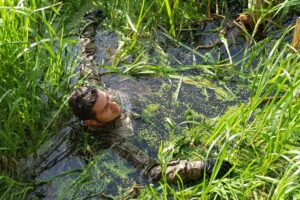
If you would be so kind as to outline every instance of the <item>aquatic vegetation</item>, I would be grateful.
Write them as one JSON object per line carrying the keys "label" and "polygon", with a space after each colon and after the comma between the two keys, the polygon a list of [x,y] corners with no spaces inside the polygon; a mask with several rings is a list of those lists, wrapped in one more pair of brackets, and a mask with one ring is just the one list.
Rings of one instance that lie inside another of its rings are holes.
{"label": "aquatic vegetation", "polygon": [[141,116],[143,121],[147,123],[150,123],[154,120],[152,119],[154,116],[154,112],[158,111],[160,109],[160,105],[156,104],[149,104],[143,111],[142,116]]}
{"label": "aquatic vegetation", "polygon": [[[256,20],[255,29],[251,38],[245,41],[252,41],[252,46],[247,46],[239,53],[243,57],[227,53],[227,58],[218,60],[214,65],[185,65],[177,67],[156,63],[151,65],[151,61],[144,52],[135,57],[142,61],[133,66],[123,65],[127,73],[137,75],[166,76],[170,78],[175,77],[180,81],[181,75],[177,73],[198,68],[203,70],[202,76],[222,79],[225,86],[231,81],[240,82],[244,85],[249,84],[251,94],[248,100],[229,109],[224,115],[212,120],[214,122],[205,132],[202,126],[198,129],[194,128],[185,131],[188,141],[177,139],[173,135],[168,143],[161,145],[170,151],[164,151],[162,147],[159,156],[161,163],[167,163],[168,159],[186,158],[193,159],[200,159],[212,154],[221,160],[228,159],[235,165],[232,177],[224,178],[220,180],[208,179],[202,183],[198,183],[192,186],[179,184],[177,188],[163,181],[157,186],[149,185],[141,194],[140,199],[168,199],[168,197],[176,199],[208,199],[212,198],[231,199],[244,199],[261,198],[265,199],[274,197],[278,199],[299,198],[299,167],[296,167],[299,162],[299,138],[297,133],[298,127],[298,98],[293,97],[299,86],[299,53],[289,46],[292,27],[284,23],[284,19],[290,18],[288,11],[300,5],[295,1],[286,1],[273,5],[269,3],[266,9],[262,9]],[[268,35],[261,41],[257,41],[253,37],[261,23],[264,23],[265,30],[269,29]],[[143,43],[132,37],[126,45],[130,47],[124,53],[134,54],[133,48],[142,49]],[[224,94],[224,90],[217,90],[222,98],[232,98],[237,93],[228,88]],[[185,38],[174,38],[173,43],[177,42],[186,49],[197,55],[194,50],[181,42]],[[157,56],[161,55],[162,59],[167,57],[164,49],[160,49],[161,54],[156,54],[155,63],[159,60]],[[197,152],[189,143],[206,150],[206,154],[202,152]],[[169,27],[171,31],[161,30],[166,34],[170,34],[169,39],[174,36],[173,29]],[[235,69],[231,68],[231,63],[235,63]],[[175,25],[170,19],[170,27]],[[130,15],[131,23],[130,27],[134,23]],[[236,88],[242,93],[243,88]],[[271,95],[271,100],[264,102]],[[214,153],[217,147],[219,154]],[[126,30],[122,33],[126,38]],[[223,73],[224,69],[230,73]],[[196,122],[194,127],[200,126]],[[172,17],[169,12],[167,17]],[[183,81],[188,78],[183,76]],[[277,22],[280,26],[274,26]],[[143,59],[150,61],[145,63]],[[168,63],[165,59],[163,63]]]}
{"label": "aquatic vegetation", "polygon": [[[149,185],[141,199],[158,198],[169,196],[180,199],[188,198],[193,199],[219,198],[226,199],[244,199],[261,198],[265,199],[272,197],[279,199],[299,198],[299,147],[299,134],[295,134],[295,130],[299,130],[299,98],[295,98],[295,94],[299,87],[299,54],[293,50],[290,45],[282,41],[290,29],[288,29],[278,40],[273,41],[274,45],[272,47],[266,46],[269,50],[262,53],[257,67],[257,71],[252,82],[252,90],[253,94],[249,102],[228,110],[226,114],[216,120],[209,137],[204,140],[199,146],[208,148],[208,154],[217,146],[220,152],[217,156],[219,160],[228,159],[235,165],[234,170],[234,174],[230,177],[219,180],[208,179],[193,186],[185,186],[179,183],[179,188],[173,187],[162,181],[159,188]],[[264,99],[269,96],[273,96],[272,100],[266,103],[262,103]],[[191,159],[197,159],[200,155],[194,154]],[[279,100],[275,100],[277,95],[283,95]],[[161,159],[164,151],[160,151]],[[191,155],[186,154],[190,159]]]}

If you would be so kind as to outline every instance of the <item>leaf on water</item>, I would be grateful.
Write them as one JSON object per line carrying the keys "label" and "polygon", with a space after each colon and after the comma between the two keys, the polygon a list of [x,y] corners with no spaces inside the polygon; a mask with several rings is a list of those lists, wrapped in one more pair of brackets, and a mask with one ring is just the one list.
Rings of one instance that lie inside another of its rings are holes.
{"label": "leaf on water", "polygon": [[182,74],[178,84],[177,88],[174,94],[173,95],[173,99],[174,101],[178,101],[178,98],[180,90],[182,85],[183,76]]}
{"label": "leaf on water", "polygon": [[219,36],[221,41],[224,45],[228,55],[231,66],[232,64],[232,69],[233,73],[237,73],[236,72],[233,61],[231,55],[228,44],[227,40],[224,35],[225,34],[220,34]]}
{"label": "leaf on water", "polygon": [[[216,87],[217,86],[213,83],[205,79],[204,80],[198,79],[196,78],[198,77],[183,77],[183,80],[182,81],[187,84],[194,85],[196,87],[200,88],[204,87],[212,89],[215,89]],[[175,78],[175,76],[172,77]]]}
{"label": "leaf on water", "polygon": [[226,92],[223,88],[219,87],[215,89],[216,94],[218,99],[223,100],[232,100],[232,96]]}

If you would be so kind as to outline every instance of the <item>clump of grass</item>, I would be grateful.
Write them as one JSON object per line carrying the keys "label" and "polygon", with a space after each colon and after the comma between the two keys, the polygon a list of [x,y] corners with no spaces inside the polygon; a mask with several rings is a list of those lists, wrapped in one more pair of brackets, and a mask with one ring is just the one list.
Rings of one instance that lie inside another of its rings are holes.
{"label": "clump of grass", "polygon": [[[207,12],[208,6],[207,1],[184,1],[176,0],[174,1],[166,0],[144,1],[146,0],[124,1],[106,1],[96,2],[96,5],[104,9],[109,22],[106,27],[110,27],[112,29],[117,31],[124,43],[124,47],[115,59],[118,59],[113,62],[116,66],[120,61],[124,61],[127,56],[133,56],[135,60],[132,64],[139,66],[143,65],[142,68],[149,66],[149,63],[145,66],[142,61],[146,60],[147,56],[144,51],[145,46],[149,48],[149,44],[144,44],[147,42],[153,43],[154,36],[156,36],[158,31],[160,31],[172,38],[177,42],[180,42],[181,35],[184,30],[191,29],[191,25],[208,19]],[[227,3],[226,1],[216,1],[222,8],[226,7]],[[210,8],[215,7],[215,0]],[[215,9],[212,9],[211,13],[215,13]],[[153,68],[160,67],[158,66],[153,66]],[[226,8],[221,10],[225,12]],[[151,60],[155,58],[147,58]],[[193,52],[196,53],[195,49]]]}
{"label": "clump of grass", "polygon": [[13,168],[8,166],[0,169],[1,189],[2,198],[7,199],[11,198],[15,199],[23,198],[25,193],[32,189],[32,185],[19,182],[22,178],[15,171],[21,170],[22,166],[19,163],[19,159],[35,151],[52,132],[58,124],[52,127],[51,125],[57,118],[59,113],[63,111],[67,93],[69,89],[69,78],[72,73],[74,57],[69,54],[65,54],[70,50],[68,44],[75,41],[64,38],[64,30],[61,26],[60,18],[58,19],[62,4],[55,1],[46,3],[42,1],[20,1],[9,0],[0,2],[0,48],[0,78],[1,82],[0,91],[0,107],[1,111],[0,116],[0,153],[3,158],[17,161]]}
{"label": "clump of grass", "polygon": [[[192,199],[280,199],[296,199],[300,197],[299,188],[299,175],[300,171],[299,164],[300,161],[299,136],[298,132],[300,127],[299,107],[300,105],[299,98],[294,95],[298,90],[300,82],[299,65],[299,53],[294,50],[284,39],[291,30],[288,27],[280,38],[272,42],[273,46],[269,45],[264,45],[265,51],[261,52],[258,58],[258,64],[252,78],[249,73],[249,77],[252,87],[252,96],[248,103],[239,105],[229,110],[222,117],[218,118],[208,138],[200,144],[201,148],[206,147],[207,151],[205,157],[214,156],[220,161],[225,159],[230,161],[234,165],[233,169],[234,171],[233,176],[215,180],[213,174],[211,178],[206,177],[203,181],[191,186],[185,185],[178,183],[178,188],[166,183],[164,178],[159,187],[149,186],[147,188],[141,196],[141,199],[157,198]],[[186,154],[190,160],[202,159],[203,155],[197,154],[196,150],[192,156],[181,150],[182,158]],[[160,155],[162,163],[166,163],[165,158],[171,156],[165,155],[161,148]],[[265,103],[264,99],[270,96],[274,97],[269,102]],[[193,132],[186,132],[192,138],[197,129],[193,129]],[[213,153],[216,146],[219,149],[218,154]],[[175,146],[182,146],[180,139]],[[216,172],[219,166],[214,170]]]}
{"label": "clump of grass", "polygon": [[148,124],[152,123],[153,119],[151,119],[155,116],[154,113],[158,111],[160,107],[160,105],[155,104],[151,104],[147,106],[148,107],[144,109],[142,115],[142,120],[146,123],[150,123]]}

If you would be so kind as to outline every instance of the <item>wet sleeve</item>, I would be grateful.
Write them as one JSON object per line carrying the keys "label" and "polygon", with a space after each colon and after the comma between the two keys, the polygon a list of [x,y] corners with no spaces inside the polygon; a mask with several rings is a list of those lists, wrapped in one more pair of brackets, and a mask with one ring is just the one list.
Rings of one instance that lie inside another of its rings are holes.
{"label": "wet sleeve", "polygon": [[150,170],[155,167],[159,165],[157,161],[153,159],[145,152],[141,150],[141,149],[134,145],[129,141],[125,141],[118,144],[115,144],[112,148],[120,157],[126,160],[138,170],[139,170],[144,177],[151,178],[150,175]]}
{"label": "wet sleeve", "polygon": [[[205,173],[207,176],[211,176],[212,173],[214,169],[216,163],[216,159],[211,159],[207,160],[201,160],[189,161],[185,160],[171,161],[168,165],[165,172],[166,177],[168,182],[173,183],[178,181],[181,180],[184,182],[196,181],[197,180],[202,180],[202,179]],[[223,161],[219,170],[217,173],[216,178],[219,178],[223,176],[230,170],[232,166],[229,162],[225,161]],[[161,166],[157,166],[153,168],[150,171],[151,176],[154,181],[161,179]]]}

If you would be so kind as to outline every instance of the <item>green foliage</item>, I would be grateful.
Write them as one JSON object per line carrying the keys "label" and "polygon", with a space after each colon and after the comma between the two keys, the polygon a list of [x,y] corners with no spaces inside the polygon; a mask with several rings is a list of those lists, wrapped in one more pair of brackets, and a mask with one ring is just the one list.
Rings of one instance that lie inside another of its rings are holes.
{"label": "green foliage", "polygon": [[[282,24],[290,12],[300,8],[299,0],[275,1],[268,1],[265,7],[248,9],[255,17],[256,28],[252,36],[246,35],[252,45],[244,49],[242,58],[236,61],[229,50],[226,38],[221,38],[226,47],[228,59],[221,60],[217,57],[213,57],[214,50],[203,54],[184,42],[182,34],[185,29],[193,31],[193,25],[205,20],[219,8],[219,15],[227,14],[229,6],[234,4],[245,5],[246,1],[206,0],[202,1],[164,0],[132,0],[119,1],[104,0],[88,2],[105,10],[107,16],[106,27],[115,30],[122,41],[111,68],[121,67],[114,71],[122,71],[126,74],[160,76],[180,80],[173,100],[179,100],[181,85],[188,83],[202,88],[215,89],[218,98],[231,100],[235,97],[229,88],[224,86],[234,77],[250,84],[251,98],[248,103],[242,103],[231,108],[224,115],[214,119],[208,119],[192,110],[184,112],[187,127],[179,138],[174,135],[161,147],[158,155],[164,171],[168,161],[175,158],[204,159],[212,155],[220,161],[226,159],[234,164],[233,176],[215,180],[214,176],[220,166],[215,167],[213,176],[193,185],[184,185],[180,182],[177,187],[167,183],[165,178],[157,185],[150,184],[141,192],[140,199],[299,199],[300,146],[299,90],[300,84],[299,53],[286,42],[287,35],[291,34],[291,27],[269,32],[265,39],[259,42],[255,41],[255,33],[262,23],[267,31],[274,26],[282,28]],[[66,114],[64,106],[70,89],[69,81],[73,71],[75,56],[68,45],[74,41],[64,37],[65,32],[62,25],[70,13],[76,13],[85,1],[63,1],[67,7],[62,11],[63,3],[56,1],[27,0],[23,1],[6,0],[0,2],[0,174],[0,199],[26,199],[26,194],[35,187],[18,176],[18,160],[39,148],[40,144],[59,127]],[[62,189],[60,197],[79,198],[84,192],[90,198],[101,195],[106,185],[99,184],[103,175],[100,171],[105,168],[125,179],[126,173],[132,173],[129,169],[121,170],[122,162],[113,169],[109,164],[100,170],[92,160],[75,181],[70,180],[69,185]],[[196,65],[171,66],[163,46],[156,41],[157,29],[170,42],[204,59],[205,63]],[[152,104],[143,112],[143,120],[150,124],[162,105]],[[216,80],[222,77],[224,88],[218,88],[215,83],[206,80],[207,76]],[[192,70],[202,70],[201,77],[181,75]],[[142,134],[152,141],[155,136],[151,130],[142,130]],[[171,119],[165,118],[166,124],[173,130],[176,126]],[[152,48],[158,55],[148,55],[144,52]],[[93,180],[96,170],[98,180]],[[124,62],[130,56],[132,62]],[[273,98],[269,101],[264,101],[269,96]]]}
{"label": "green foliage", "polygon": [[[61,5],[59,4],[38,8],[35,4],[31,7],[19,6],[14,8],[14,2],[7,1],[2,5],[1,14],[2,18],[1,23],[1,66],[0,72],[1,86],[1,129],[0,140],[3,154],[14,156],[21,152],[25,154],[32,150],[39,145],[40,139],[46,131],[47,125],[55,116],[55,110],[59,110],[65,99],[66,92],[68,88],[68,80],[72,67],[72,62],[63,54],[68,51],[67,44],[69,41],[63,38],[63,31],[59,36],[53,21]],[[34,147],[30,150],[26,147]]]}
{"label": "green foliage", "polygon": [[[70,49],[67,44],[75,42],[64,37],[64,31],[58,18],[62,3],[54,1],[46,3],[45,1],[20,1],[6,0],[0,2],[0,76],[0,111],[0,154],[10,159],[15,158],[18,163],[19,158],[23,157],[33,152],[38,148],[45,138],[54,132],[59,125],[56,121],[60,113],[64,110],[64,106],[69,88],[69,79],[73,70],[74,55],[70,53],[66,54]],[[22,184],[6,176],[1,177],[3,182],[0,190],[7,190],[3,194],[5,199],[21,196],[28,191],[26,184]],[[9,168],[5,168],[5,172],[1,166],[0,174],[9,174],[16,169]],[[9,192],[15,190],[15,186],[19,188],[19,193]],[[55,126],[51,126],[54,122]]]}
{"label": "green foliage", "polygon": [[[162,31],[177,43],[182,37],[182,31],[189,29],[193,29],[192,26],[203,21],[208,20],[208,10],[211,9],[211,13],[215,12],[218,3],[219,13],[223,14],[229,10],[227,10],[228,6],[227,1],[222,0],[218,1],[212,1],[210,8],[208,5],[208,1],[196,1],[192,0],[188,1],[178,0],[155,0],[151,1],[139,0],[112,1],[108,0],[102,1],[93,1],[97,7],[104,8],[108,21],[107,27],[117,31],[124,43],[124,48],[117,53],[118,54],[113,61],[113,67],[124,61],[127,56],[132,56],[134,60],[128,67],[132,68],[132,72],[134,73],[136,68],[144,68],[143,72],[150,73],[166,70],[164,67],[148,65],[157,58],[149,57],[143,52],[148,48],[156,48],[158,51],[163,49],[156,43],[152,41],[158,30]],[[196,50],[192,51],[199,54]],[[146,58],[149,62],[145,63]]]}
{"label": "green foliage", "polygon": [[[234,173],[232,177],[228,177],[217,180],[210,178],[203,181],[192,186],[185,186],[180,183],[178,188],[172,186],[165,182],[165,180],[161,181],[159,187],[148,186],[142,195],[141,199],[157,198],[190,199],[253,199],[257,198],[266,199],[297,199],[299,196],[300,171],[299,164],[300,160],[299,137],[299,127],[300,121],[299,108],[300,104],[298,95],[300,84],[299,64],[300,60],[299,53],[295,51],[283,40],[291,29],[286,29],[281,38],[273,41],[272,45],[263,45],[266,50],[260,53],[259,62],[255,73],[250,81],[252,85],[252,96],[249,103],[239,105],[228,110],[226,114],[216,120],[210,134],[196,146],[199,148],[203,148],[207,147],[207,155],[212,154],[215,148],[219,149],[218,154],[214,156],[220,160],[227,159],[234,165]],[[186,147],[181,156],[188,156],[192,160],[202,158],[196,151],[189,147],[188,151],[193,151],[193,154],[185,153],[187,149]],[[203,130],[201,123],[199,123],[200,128],[198,133],[194,134],[196,129],[186,132],[190,141],[197,137]],[[173,140],[174,144],[172,146],[179,148],[189,143],[181,140]],[[165,150],[160,150],[160,159],[163,160],[169,155],[165,155]],[[265,98],[270,96],[274,97],[268,103],[264,102]]]}
{"label": "green foliage", "polygon": [[10,176],[1,175],[0,178],[0,199],[12,199],[10,200],[19,199],[25,199],[28,192],[33,190],[33,185],[29,183],[25,183],[19,182],[9,177]]}

